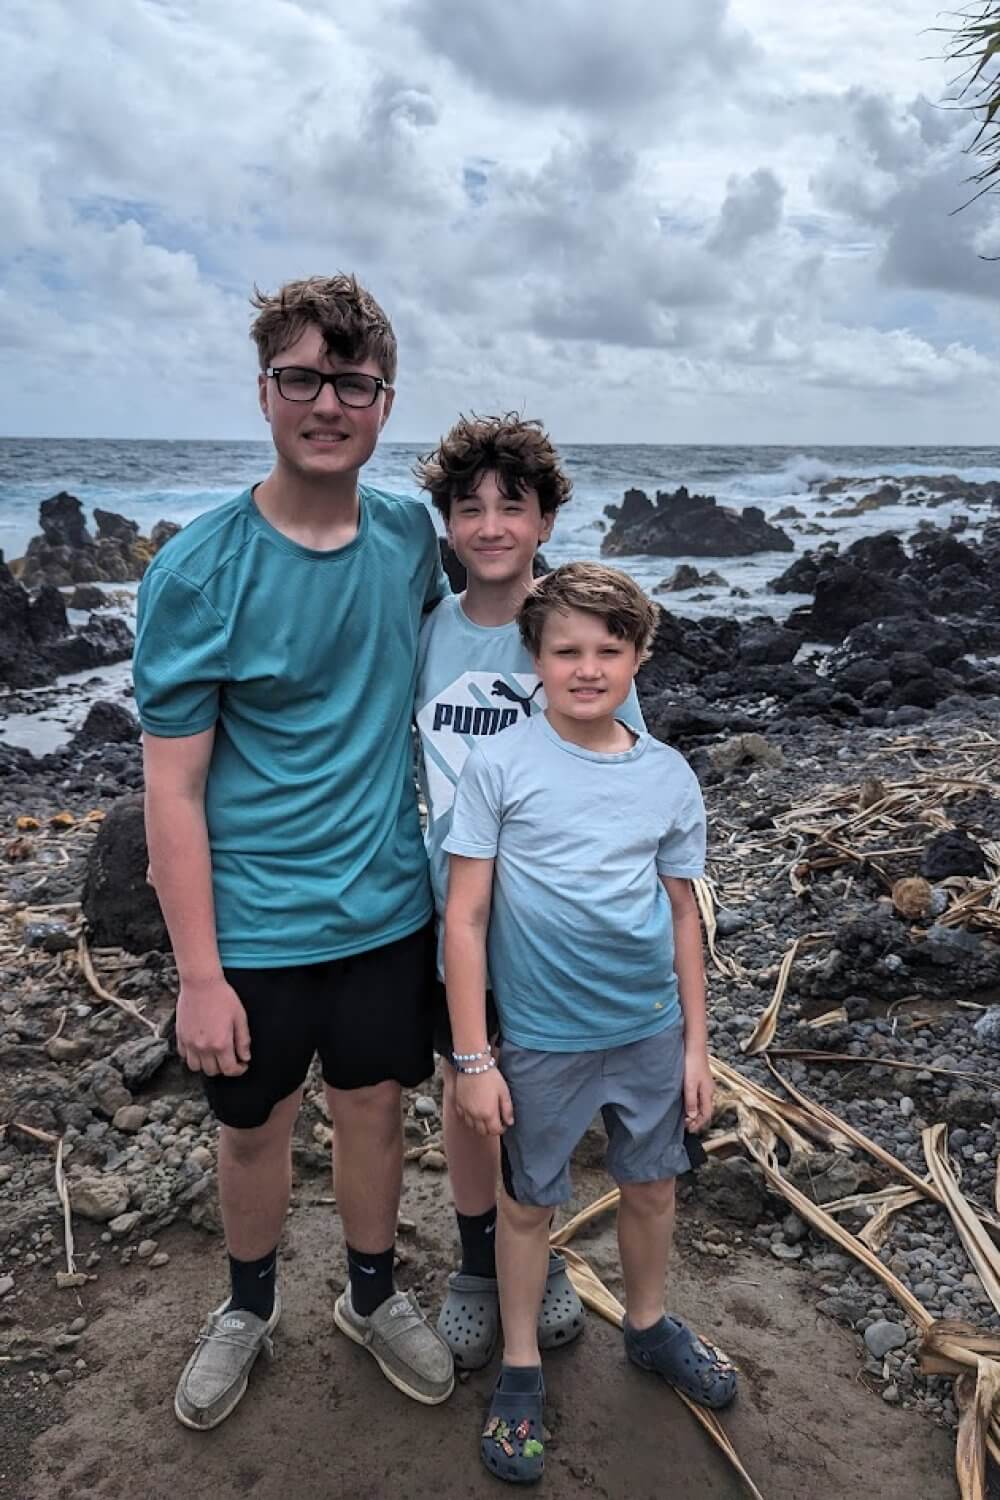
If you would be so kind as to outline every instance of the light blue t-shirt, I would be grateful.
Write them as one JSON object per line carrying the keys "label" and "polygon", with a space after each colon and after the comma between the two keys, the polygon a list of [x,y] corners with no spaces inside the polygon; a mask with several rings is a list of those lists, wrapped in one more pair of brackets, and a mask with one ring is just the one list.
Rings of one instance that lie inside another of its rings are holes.
{"label": "light blue t-shirt", "polygon": [[495,860],[487,959],[503,1035],[521,1047],[545,1051],[585,1051],[620,1046],[649,1036],[680,1019],[670,904],[658,875],[692,879],[703,875],[706,838],[704,806],[697,778],[679,753],[643,733],[629,750],[611,755],[590,751],[561,738],[542,714],[508,733],[480,742],[468,758],[458,786],[446,851],[472,858]]}
{"label": "light blue t-shirt", "polygon": [[[420,782],[427,810],[426,840],[435,903],[439,916],[443,916],[447,892],[448,856],[443,846],[450,828],[456,786],[470,751],[479,740],[504,732],[542,712],[547,703],[532,658],[522,642],[516,622],[494,627],[479,626],[466,615],[460,596],[448,594],[426,619],[420,633],[415,706],[415,718],[420,740]],[[642,733],[645,727],[634,684],[618,713],[633,728]],[[439,943],[439,965],[443,971],[443,945]]]}
{"label": "light blue t-shirt", "polygon": [[247,492],[192,522],[157,554],[140,587],[134,668],[136,699],[143,728],[156,737],[185,737],[216,728],[205,798],[220,956],[227,967],[275,967],[319,962],[362,952],[410,934],[428,921],[432,906],[413,778],[411,719],[421,618],[447,591],[431,516],[422,504],[361,486],[359,531],[345,547],[327,552],[306,548],[269,525]]}

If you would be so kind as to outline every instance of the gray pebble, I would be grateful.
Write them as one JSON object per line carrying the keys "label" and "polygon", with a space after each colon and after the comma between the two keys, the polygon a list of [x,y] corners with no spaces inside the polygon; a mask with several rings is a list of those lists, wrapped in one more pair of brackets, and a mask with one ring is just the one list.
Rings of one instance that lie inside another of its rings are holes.
{"label": "gray pebble", "polygon": [[905,1345],[907,1341],[906,1329],[902,1325],[886,1320],[879,1320],[868,1327],[864,1334],[865,1344],[872,1356],[877,1359],[884,1359],[888,1353]]}

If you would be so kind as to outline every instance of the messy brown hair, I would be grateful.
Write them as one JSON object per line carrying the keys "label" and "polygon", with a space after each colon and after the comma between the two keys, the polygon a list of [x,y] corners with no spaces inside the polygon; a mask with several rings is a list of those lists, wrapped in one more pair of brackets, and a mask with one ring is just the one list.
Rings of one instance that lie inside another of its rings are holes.
{"label": "messy brown hair", "polygon": [[579,610],[595,615],[603,620],[610,634],[635,646],[641,661],[648,660],[660,610],[632,578],[618,570],[594,562],[575,562],[560,566],[537,580],[520,607],[517,620],[522,642],[533,658],[539,655],[545,621],[551,613]]}
{"label": "messy brown hair", "polygon": [[537,492],[542,515],[552,514],[571,497],[572,485],[562,466],[556,450],[540,421],[522,418],[514,411],[501,416],[461,415],[435,451],[422,458],[414,467],[415,476],[446,520],[450,517],[451,505],[456,499],[472,494],[485,473],[495,472],[501,493],[512,500],[531,488]]}
{"label": "messy brown hair", "polygon": [[264,293],[256,285],[250,302],[258,311],[249,332],[257,347],[261,370],[266,369],[280,352],[294,344],[311,325],[320,328],[327,355],[354,363],[374,359],[388,385],[394,382],[397,370],[397,343],[389,318],[371,294],[351,275],[340,273],[328,277],[316,276],[287,283],[272,294]]}

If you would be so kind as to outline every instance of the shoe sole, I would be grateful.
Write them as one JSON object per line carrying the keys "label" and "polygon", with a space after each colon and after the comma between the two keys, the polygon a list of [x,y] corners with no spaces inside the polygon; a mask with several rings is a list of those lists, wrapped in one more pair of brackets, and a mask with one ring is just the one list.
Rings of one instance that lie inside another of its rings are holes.
{"label": "shoe sole", "polygon": [[[186,1415],[181,1408],[179,1396],[175,1393],[174,1412],[177,1420],[188,1429],[200,1432],[210,1431],[225,1421],[245,1395],[248,1388],[250,1374],[263,1349],[263,1343],[254,1360],[248,1368],[242,1383],[236,1390],[230,1402],[221,1412],[208,1422],[197,1421]],[[272,1334],[280,1319],[281,1310],[280,1303],[272,1320],[268,1320],[267,1337]]]}
{"label": "shoe sole", "polygon": [[387,1379],[399,1390],[420,1404],[429,1405],[441,1404],[450,1397],[454,1389],[455,1381],[453,1376],[447,1390],[440,1394],[432,1395],[427,1394],[406,1383],[404,1379],[388,1365],[371,1345],[343,1314],[341,1308],[342,1296],[334,1303],[334,1320],[338,1329],[352,1341],[371,1355]]}

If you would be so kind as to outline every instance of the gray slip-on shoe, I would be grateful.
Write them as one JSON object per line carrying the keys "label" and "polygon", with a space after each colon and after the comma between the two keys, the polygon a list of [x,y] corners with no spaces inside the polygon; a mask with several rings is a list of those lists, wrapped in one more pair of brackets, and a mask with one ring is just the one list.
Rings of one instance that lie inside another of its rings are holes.
{"label": "gray slip-on shoe", "polygon": [[348,1337],[370,1352],[390,1382],[413,1399],[427,1405],[439,1404],[447,1399],[454,1387],[454,1366],[452,1354],[443,1338],[431,1327],[412,1293],[396,1292],[368,1317],[363,1317],[353,1309],[349,1285],[335,1302],[334,1317],[338,1328]]}
{"label": "gray slip-on shoe", "polygon": [[218,1425],[231,1413],[246,1391],[250,1371],[262,1350],[271,1356],[273,1348],[270,1336],[279,1320],[281,1310],[280,1297],[276,1292],[273,1312],[267,1321],[246,1310],[227,1311],[229,1299],[213,1312],[199,1332],[195,1350],[182,1372],[176,1391],[174,1409],[179,1422],[194,1430],[208,1430]]}

